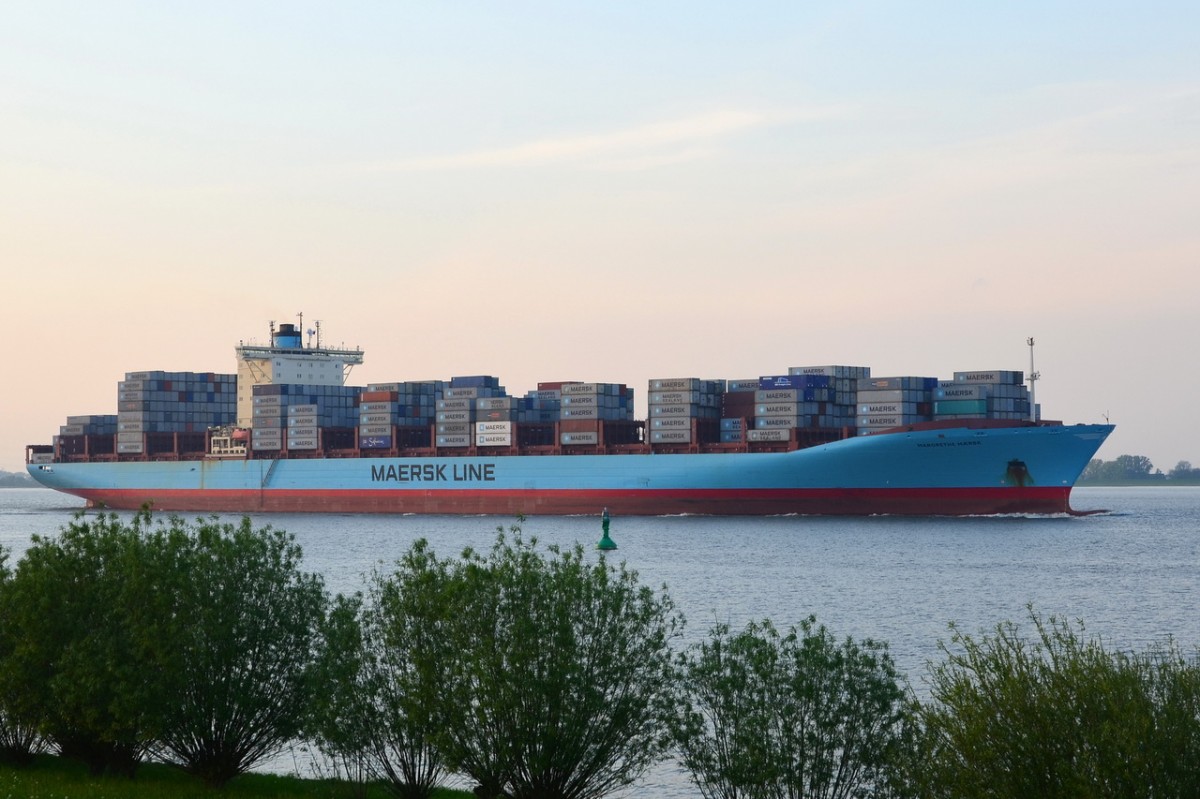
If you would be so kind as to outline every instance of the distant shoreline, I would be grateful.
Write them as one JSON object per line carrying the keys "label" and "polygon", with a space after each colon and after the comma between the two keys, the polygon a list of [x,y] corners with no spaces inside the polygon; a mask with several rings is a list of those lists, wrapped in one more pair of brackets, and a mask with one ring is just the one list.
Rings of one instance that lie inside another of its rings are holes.
{"label": "distant shoreline", "polygon": [[1153,479],[1118,481],[1079,481],[1075,484],[1075,488],[1106,487],[1193,487],[1200,486],[1200,479],[1184,480],[1177,479],[1173,480],[1164,478],[1162,479]]}

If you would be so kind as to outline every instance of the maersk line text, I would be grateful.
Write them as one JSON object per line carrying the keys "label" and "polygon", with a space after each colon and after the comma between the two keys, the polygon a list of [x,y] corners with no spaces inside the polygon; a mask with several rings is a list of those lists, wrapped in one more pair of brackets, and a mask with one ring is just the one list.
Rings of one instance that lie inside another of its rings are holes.
{"label": "maersk line text", "polygon": [[448,464],[420,463],[402,463],[404,464],[371,465],[371,478],[373,482],[387,481],[400,482],[495,481],[495,465],[474,463]]}

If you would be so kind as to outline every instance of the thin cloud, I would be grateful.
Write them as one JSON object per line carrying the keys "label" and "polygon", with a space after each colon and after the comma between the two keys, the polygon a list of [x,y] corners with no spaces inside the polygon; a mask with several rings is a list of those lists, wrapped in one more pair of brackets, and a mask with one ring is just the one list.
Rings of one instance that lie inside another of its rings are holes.
{"label": "thin cloud", "polygon": [[[668,163],[692,158],[704,149],[698,144],[783,121],[824,118],[840,113],[840,109],[816,109],[812,111],[777,114],[732,110],[721,111],[651,124],[609,133],[542,139],[511,147],[395,161],[374,168],[399,171],[498,168],[580,161],[603,157],[618,163]],[[662,148],[681,147],[683,155],[663,153]]]}

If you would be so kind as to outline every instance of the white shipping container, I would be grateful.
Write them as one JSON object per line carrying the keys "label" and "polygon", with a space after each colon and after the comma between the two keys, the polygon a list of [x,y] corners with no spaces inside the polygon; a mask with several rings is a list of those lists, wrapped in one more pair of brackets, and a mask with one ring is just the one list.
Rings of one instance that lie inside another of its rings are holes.
{"label": "white shipping container", "polygon": [[598,443],[600,435],[596,432],[564,432],[560,434],[560,443],[564,445],[594,445]]}
{"label": "white shipping container", "polygon": [[688,404],[676,404],[664,405],[650,404],[649,409],[650,417],[690,417],[695,415],[695,406]]}
{"label": "white shipping container", "polygon": [[147,423],[139,421],[134,422],[118,422],[117,427],[117,432],[120,433],[126,432],[131,433],[140,433],[145,432]]}
{"label": "white shipping container", "polygon": [[868,415],[868,416],[857,416],[857,427],[863,427],[884,428],[901,426],[907,423],[902,415]]}
{"label": "white shipping container", "polygon": [[587,407],[591,406],[596,407],[600,406],[599,396],[595,394],[573,394],[569,395],[564,395],[562,399],[562,407]]}
{"label": "white shipping container", "polygon": [[857,402],[862,403],[903,402],[905,391],[901,389],[889,389],[887,390],[859,390],[857,393]]}
{"label": "white shipping container", "polygon": [[477,446],[511,446],[513,442],[512,433],[485,433],[477,435],[476,440]]}
{"label": "white shipping container", "polygon": [[438,411],[470,411],[474,406],[474,401],[470,398],[460,398],[458,399],[442,399],[437,401],[436,406]]}
{"label": "white shipping container", "polygon": [[790,431],[786,429],[771,429],[765,430],[755,429],[746,431],[746,437],[749,442],[785,442],[790,440]]}
{"label": "white shipping container", "polygon": [[138,441],[139,442],[117,442],[117,450],[118,454],[139,454],[143,453],[144,449],[142,442]]}
{"label": "white shipping container", "polygon": [[30,463],[35,464],[44,464],[53,463],[54,453],[35,453],[30,456]]}
{"label": "white shipping container", "polygon": [[586,383],[564,383],[561,389],[561,394],[563,398],[584,394],[594,394],[601,393],[601,384],[591,382]]}
{"label": "white shipping container", "polygon": [[477,434],[489,434],[498,433],[511,434],[513,430],[513,423],[510,421],[478,421],[475,425],[475,430]]}
{"label": "white shipping container", "polygon": [[362,413],[359,418],[359,425],[389,425],[395,422],[395,418],[392,414],[386,413]]}
{"label": "white shipping container", "polygon": [[497,397],[493,398],[477,398],[475,407],[479,410],[510,410],[513,406],[514,398],[510,397]]}
{"label": "white shipping container", "polygon": [[651,393],[649,397],[649,403],[654,404],[680,404],[699,403],[701,399],[700,391],[672,391],[670,392],[659,392]]}
{"label": "white shipping container", "polygon": [[940,387],[934,391],[934,398],[938,400],[976,400],[988,398],[990,385],[986,384],[961,384],[948,387]]}
{"label": "white shipping container", "polygon": [[907,408],[907,412],[915,412],[914,404],[910,403],[890,402],[878,403],[861,404],[857,406],[858,414],[865,416],[874,415],[900,415],[906,413],[906,406],[911,406]]}
{"label": "white shipping container", "polygon": [[696,391],[700,390],[700,378],[664,378],[662,379],[652,379],[648,382],[650,391]]}
{"label": "white shipping container", "polygon": [[659,417],[651,420],[651,425],[653,429],[691,429],[691,417]]}
{"label": "white shipping container", "polygon": [[467,435],[438,435],[436,438],[436,446],[441,447],[468,447],[471,443],[471,437],[468,433]]}
{"label": "white shipping container", "polygon": [[384,425],[360,425],[359,430],[360,436],[390,436],[392,433],[392,427],[389,423]]}
{"label": "white shipping container", "polygon": [[789,417],[781,416],[779,417],[769,416],[763,417],[755,417],[754,425],[756,429],[770,429],[791,428],[800,426],[799,421],[796,417]]}

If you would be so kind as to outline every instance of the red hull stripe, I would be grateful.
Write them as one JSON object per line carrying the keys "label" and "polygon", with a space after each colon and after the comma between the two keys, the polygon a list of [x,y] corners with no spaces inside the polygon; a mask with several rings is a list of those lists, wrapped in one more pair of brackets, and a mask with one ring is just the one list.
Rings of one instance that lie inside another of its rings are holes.
{"label": "red hull stripe", "polygon": [[963,515],[1013,513],[1069,513],[1070,487],[1003,487],[999,488],[855,489],[605,490],[387,490],[144,490],[88,489],[71,492],[87,499],[92,506],[134,510],[148,504],[155,510],[174,511],[374,513],[526,515],[598,514],[605,508],[618,515],[662,515],[685,514],[730,515],[818,514],[823,515]]}

